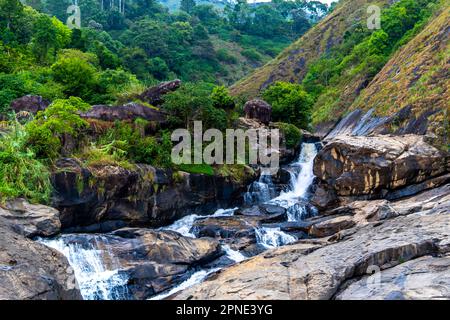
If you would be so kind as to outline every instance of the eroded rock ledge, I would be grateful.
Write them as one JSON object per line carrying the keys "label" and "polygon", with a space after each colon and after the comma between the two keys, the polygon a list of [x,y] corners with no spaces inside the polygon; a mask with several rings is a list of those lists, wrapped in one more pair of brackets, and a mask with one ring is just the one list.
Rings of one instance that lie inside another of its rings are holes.
{"label": "eroded rock ledge", "polygon": [[57,161],[53,177],[53,181],[56,192],[56,197],[54,203],[55,208],[59,209],[62,229],[68,232],[106,232],[128,226],[136,227],[141,226],[159,227],[170,223],[184,216],[191,214],[209,214],[222,207],[229,207],[240,202],[248,184],[255,179],[254,172],[250,169],[244,171],[238,182],[233,177],[213,176],[180,172],[175,173],[171,170],[158,169],[148,165],[136,165],[135,169],[130,170],[116,166],[106,166],[86,168],[77,160],[68,158]]}
{"label": "eroded rock ledge", "polygon": [[[202,283],[175,295],[173,299],[331,299],[335,297],[355,298],[365,290],[364,282],[354,282],[374,267],[384,270],[380,277],[400,277],[401,273],[409,266],[423,267],[423,261],[414,259],[431,255],[444,260],[437,260],[439,272],[448,274],[449,270],[446,256],[450,251],[450,184],[441,188],[441,193],[433,197],[425,193],[410,199],[405,199],[389,204],[398,212],[399,216],[362,223],[356,223],[352,228],[338,232],[331,237],[314,240],[303,240],[293,245],[269,251],[246,261],[217,273]],[[397,288],[397,296],[412,298],[428,296],[428,292],[423,295],[412,292],[415,288],[410,285]],[[374,298],[388,297],[392,287],[385,287],[386,281],[381,280],[381,289],[369,294]],[[450,277],[440,277],[440,294],[448,294],[442,287],[450,288]],[[435,287],[438,280],[433,276],[424,283],[424,288]],[[350,281],[355,283],[345,290],[340,292]],[[411,261],[409,265],[403,263]]]}

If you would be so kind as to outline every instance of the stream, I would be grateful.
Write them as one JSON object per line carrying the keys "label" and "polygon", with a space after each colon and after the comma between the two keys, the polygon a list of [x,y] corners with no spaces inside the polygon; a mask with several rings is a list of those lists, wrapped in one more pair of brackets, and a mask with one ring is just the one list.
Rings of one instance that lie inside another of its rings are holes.
{"label": "stream", "polygon": [[[38,241],[60,252],[66,256],[75,274],[83,299],[88,300],[125,300],[131,298],[127,288],[128,279],[126,273],[121,271],[119,262],[112,253],[105,250],[108,238],[98,234],[75,234],[77,235],[65,234],[53,239],[38,239]],[[317,153],[317,146],[313,143],[303,143],[299,157],[286,168],[290,174],[290,184],[288,190],[282,191],[278,196],[270,175],[261,175],[258,181],[253,182],[244,196],[245,205],[261,204],[265,203],[280,206],[287,210],[288,221],[293,222],[302,220],[312,213],[303,205],[307,199],[308,190],[314,180],[313,167],[313,161]],[[267,249],[289,244],[298,240],[295,236],[285,233],[278,227],[266,227],[262,226],[255,228],[257,242]],[[217,218],[233,216],[238,207],[228,209],[220,209],[208,216],[189,215],[182,218],[170,225],[159,229],[175,231],[186,237],[196,238],[192,228],[195,221],[207,217],[213,217]],[[214,268],[197,270],[186,280],[166,291],[150,299],[162,299],[184,289],[201,282],[209,275],[221,269],[216,267]],[[222,249],[229,260],[238,263],[248,258],[240,252],[232,249],[227,244],[222,244]]]}

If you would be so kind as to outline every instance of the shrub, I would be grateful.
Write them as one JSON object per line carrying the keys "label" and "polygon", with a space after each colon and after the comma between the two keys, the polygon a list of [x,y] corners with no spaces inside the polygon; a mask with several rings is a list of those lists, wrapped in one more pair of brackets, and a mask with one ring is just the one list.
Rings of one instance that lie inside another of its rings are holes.
{"label": "shrub", "polygon": [[10,198],[24,197],[32,202],[47,203],[50,198],[52,189],[50,179],[50,174],[47,166],[35,158],[35,154],[29,146],[27,133],[20,124],[15,123],[7,134],[0,136],[0,201],[4,201]]}
{"label": "shrub", "polygon": [[214,87],[210,97],[211,97],[213,104],[214,108],[229,109],[234,109],[235,105],[235,101],[234,100],[229,93],[228,89],[224,86],[218,86]]}
{"label": "shrub", "polygon": [[287,148],[292,148],[296,147],[299,143],[302,137],[302,134],[300,130],[295,125],[287,123],[278,123],[277,125],[282,132],[285,138]]}
{"label": "shrub", "polygon": [[262,60],[262,58],[260,54],[254,49],[246,49],[241,52],[241,53],[243,56],[253,61],[258,62]]}
{"label": "shrub", "polygon": [[53,159],[59,155],[62,145],[61,140],[67,135],[71,135],[75,140],[80,134],[81,129],[87,127],[88,123],[78,115],[78,112],[85,112],[91,107],[79,98],[71,97],[68,99],[59,99],[54,101],[48,108],[43,111],[38,112],[35,118],[26,125],[26,129],[28,133],[28,142],[38,156],[42,158]]}
{"label": "shrub", "polygon": [[313,100],[309,94],[305,91],[301,85],[283,82],[277,82],[263,92],[263,98],[272,105],[272,116],[275,121],[280,121],[290,123],[295,125],[299,128],[306,129],[310,126],[310,118]]}

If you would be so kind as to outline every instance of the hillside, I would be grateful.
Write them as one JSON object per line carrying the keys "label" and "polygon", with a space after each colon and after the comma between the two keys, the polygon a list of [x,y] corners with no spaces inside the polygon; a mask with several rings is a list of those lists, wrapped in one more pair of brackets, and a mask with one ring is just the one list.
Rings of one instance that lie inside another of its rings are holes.
{"label": "hillside", "polygon": [[[249,76],[231,87],[231,92],[236,95],[241,95],[250,97],[258,94],[260,90],[277,81],[301,82],[306,74],[307,70],[307,65],[312,61],[342,42],[346,30],[359,21],[365,19],[368,5],[374,4],[374,1],[364,0],[341,0],[335,10],[326,17],[297,41],[287,48],[275,59],[271,61],[263,67],[256,70]],[[380,0],[375,2],[381,5],[391,2],[388,0]]]}
{"label": "hillside", "polygon": [[[396,53],[376,76],[351,107],[352,110],[358,108],[365,110],[374,108],[378,116],[390,116],[407,107],[412,113],[409,118],[423,119],[422,123],[428,118],[430,123],[428,131],[443,135],[448,128],[449,106],[450,96],[449,89],[450,45],[448,40],[450,31],[450,8],[446,7],[437,17],[432,20],[424,30]],[[391,131],[395,131],[396,127],[405,125],[397,121],[396,125],[391,125]],[[410,119],[403,119],[405,122]]]}

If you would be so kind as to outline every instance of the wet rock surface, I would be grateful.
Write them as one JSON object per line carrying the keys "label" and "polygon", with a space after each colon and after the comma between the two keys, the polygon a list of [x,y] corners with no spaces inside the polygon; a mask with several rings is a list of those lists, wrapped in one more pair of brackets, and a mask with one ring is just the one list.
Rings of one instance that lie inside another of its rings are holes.
{"label": "wet rock surface", "polygon": [[53,176],[53,181],[55,192],[54,206],[61,211],[60,217],[63,229],[67,232],[106,232],[127,226],[137,227],[142,226],[159,227],[170,223],[184,216],[191,214],[205,214],[213,212],[219,208],[239,203],[248,185],[255,177],[251,170],[246,170],[241,181],[236,181],[229,177],[203,175],[199,174],[179,173],[175,175],[173,171],[160,169],[147,165],[137,165],[135,169],[131,170],[115,166],[106,166],[87,168],[83,167],[80,162],[74,159],[66,158],[57,161]]}
{"label": "wet rock surface", "polygon": [[[316,242],[309,240],[301,240],[295,244],[269,251],[210,276],[207,280],[172,297],[176,299],[333,299],[345,285],[363,276],[374,267],[393,276],[400,275],[403,267],[408,268],[407,261],[415,262],[418,258],[431,255],[438,257],[447,255],[450,250],[449,238],[450,234],[450,185],[391,203],[377,202],[370,206],[370,202],[353,204],[353,209],[341,209],[341,214],[346,210],[353,212],[345,218],[353,217],[354,226],[337,232],[326,241]],[[437,278],[424,276],[424,288],[435,286]],[[448,264],[439,262],[436,268],[445,273],[449,273]],[[433,297],[445,297],[447,293],[443,290],[439,291],[434,290]],[[344,292],[357,295],[362,289],[354,284],[353,290]],[[413,277],[410,286],[422,286]],[[414,296],[430,296],[427,292],[419,293]],[[403,297],[413,297],[406,290]],[[372,296],[381,295],[385,294],[374,292]],[[393,208],[388,210],[386,215],[386,205]]]}
{"label": "wet rock surface", "polygon": [[14,231],[14,225],[3,217],[0,217],[0,300],[70,300],[81,299],[81,295],[76,282],[73,271],[65,257],[56,251],[26,238],[22,235]]}

